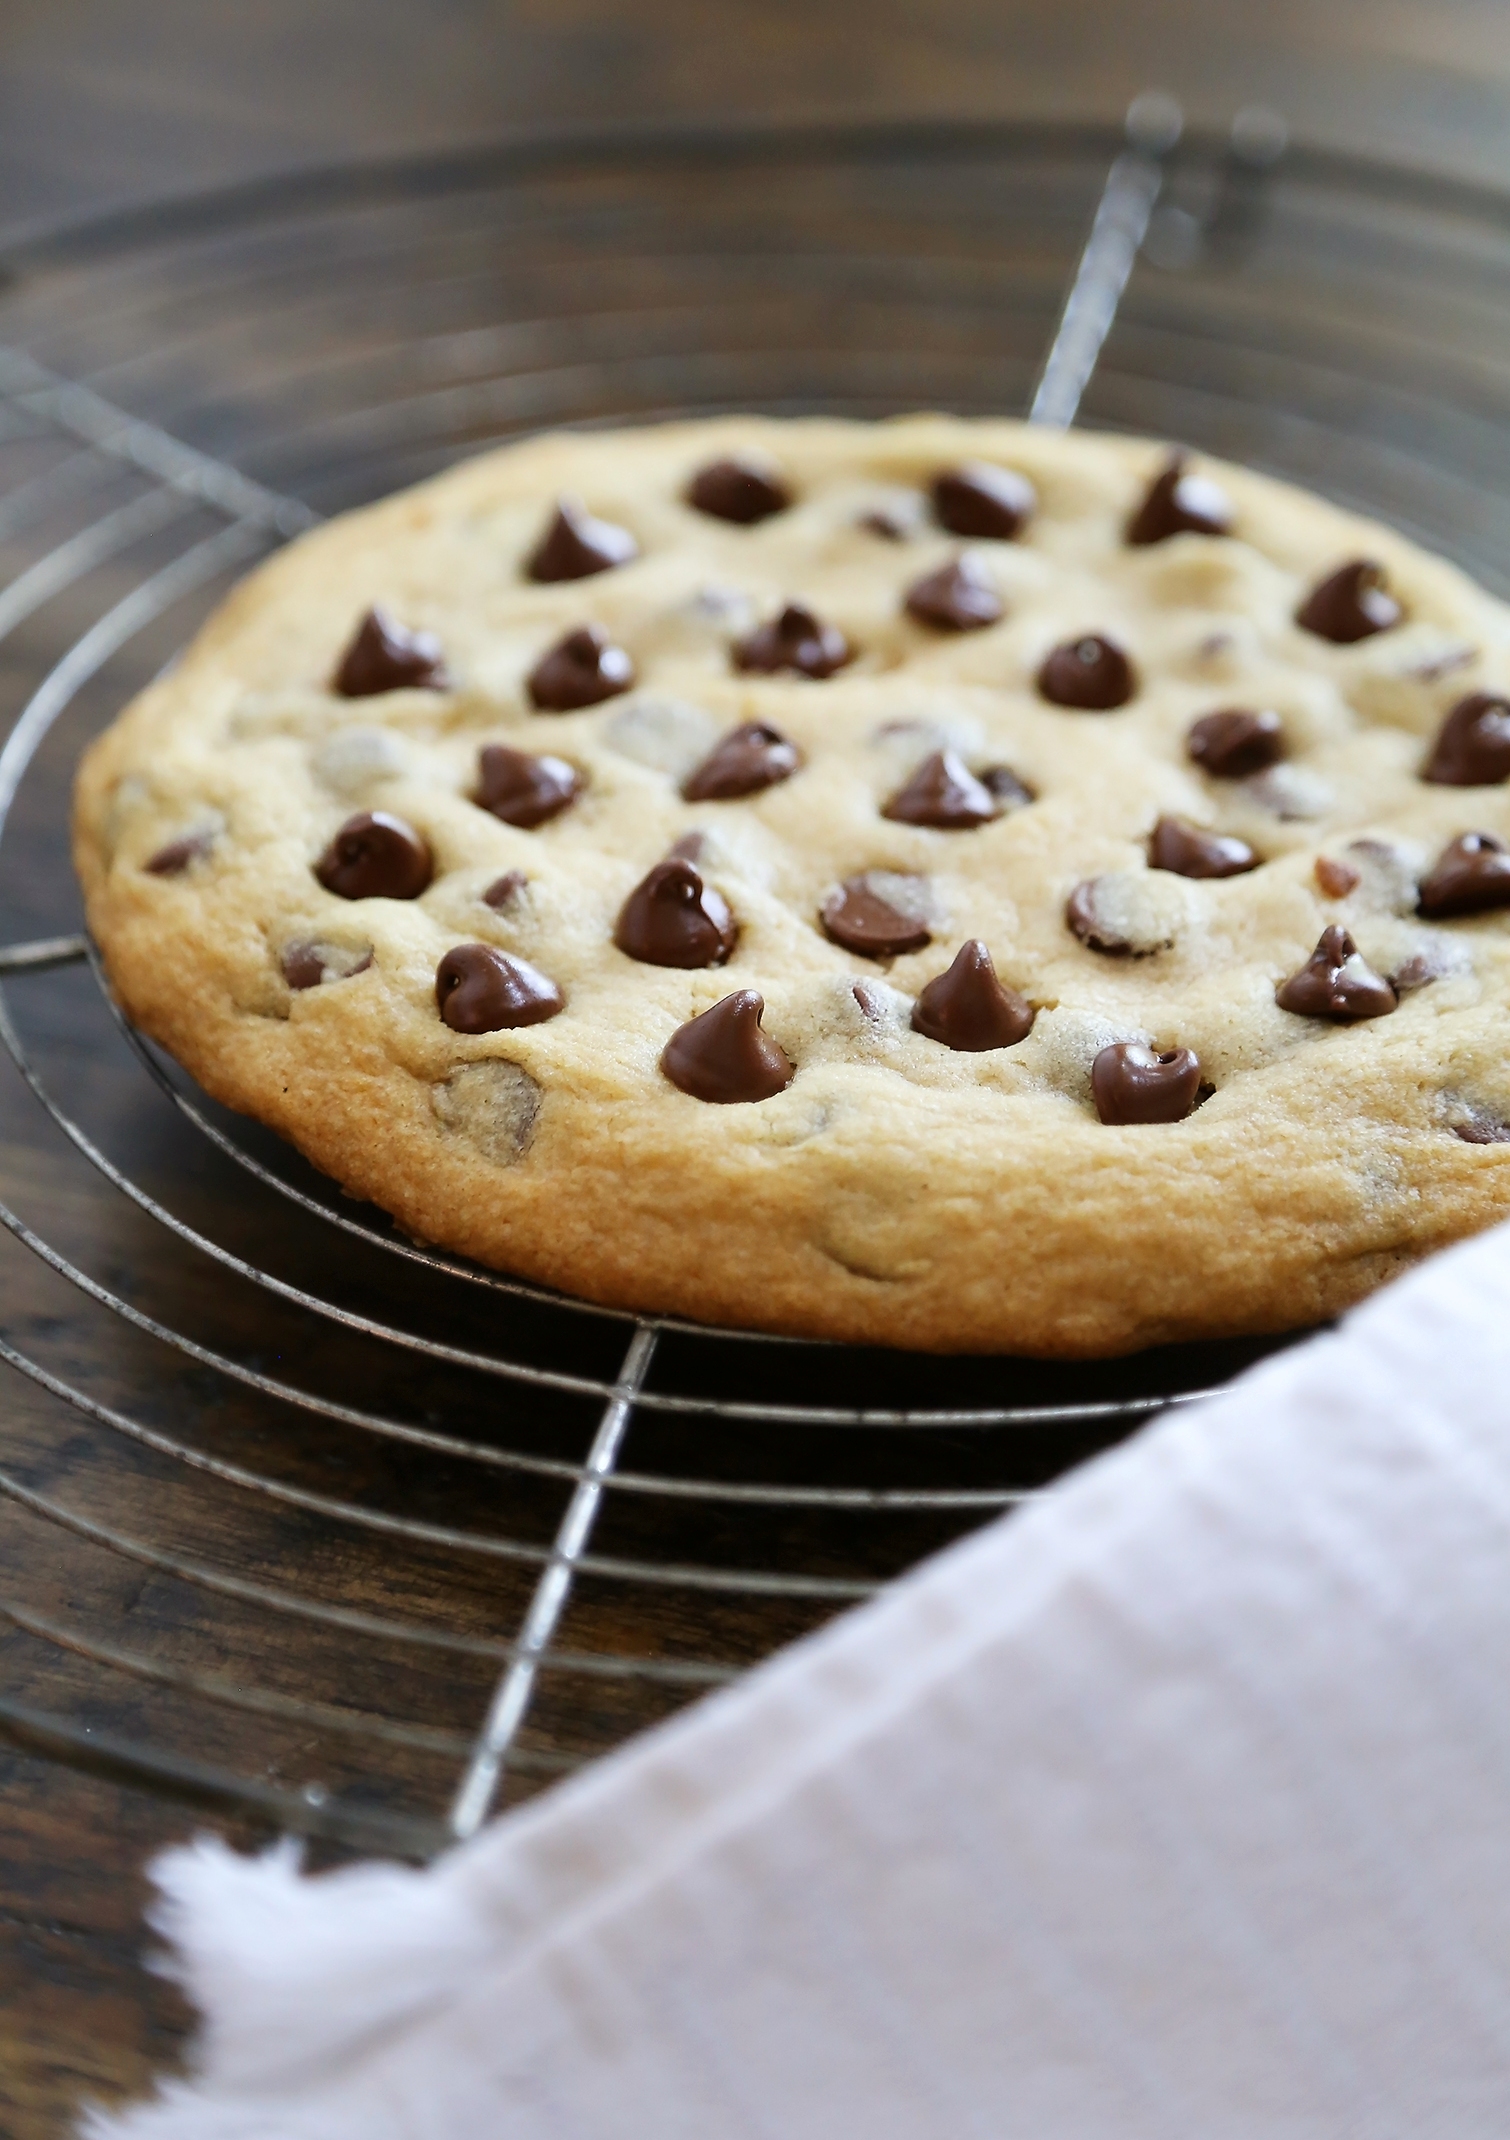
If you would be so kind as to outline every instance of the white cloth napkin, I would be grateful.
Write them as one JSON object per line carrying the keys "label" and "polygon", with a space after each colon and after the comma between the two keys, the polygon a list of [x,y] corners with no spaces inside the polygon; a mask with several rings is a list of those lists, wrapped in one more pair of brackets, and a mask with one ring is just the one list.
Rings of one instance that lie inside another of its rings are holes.
{"label": "white cloth napkin", "polygon": [[198,2077],[123,2119],[88,2122],[95,2140],[1050,2140],[1503,2140],[1510,2127],[1510,1228],[1435,1260],[1320,1337],[1083,1469],[1044,1501],[946,1552],[883,1595],[419,1873],[375,1864],[305,1880],[288,1851],[250,1862],[206,1841],[157,1868],[179,1971],[206,2018]]}

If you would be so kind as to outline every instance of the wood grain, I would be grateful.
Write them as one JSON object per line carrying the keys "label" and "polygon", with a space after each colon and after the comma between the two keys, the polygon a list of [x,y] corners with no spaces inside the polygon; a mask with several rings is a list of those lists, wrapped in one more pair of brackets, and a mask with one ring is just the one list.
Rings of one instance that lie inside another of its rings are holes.
{"label": "wood grain", "polygon": [[1500,174],[1510,87],[1510,45],[1499,0],[1267,0],[1139,0],[933,0],[816,0],[525,0],[507,9],[484,0],[435,7],[412,0],[263,1],[210,18],[193,0],[77,0],[64,31],[49,0],[11,0],[0,50],[0,224],[12,227],[60,213],[342,156],[455,145],[558,122],[651,121],[672,116],[936,113],[1104,118],[1149,84],[1172,88],[1200,120],[1223,124],[1242,103],[1265,102],[1285,110],[1299,136],[1493,179]]}

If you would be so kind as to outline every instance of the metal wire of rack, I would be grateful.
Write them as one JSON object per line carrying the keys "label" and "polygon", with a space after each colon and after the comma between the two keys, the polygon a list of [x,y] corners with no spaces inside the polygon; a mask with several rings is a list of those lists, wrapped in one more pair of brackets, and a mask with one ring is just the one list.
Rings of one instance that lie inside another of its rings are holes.
{"label": "metal wire of rack", "polygon": [[1300,157],[1263,183],[1269,154],[1182,150],[1149,112],[1131,149],[1083,131],[923,127],[578,143],[281,185],[45,240],[12,257],[0,311],[0,674],[21,708],[0,758],[0,1033],[16,1073],[0,1121],[0,1220],[9,1236],[0,1355],[20,1376],[0,1437],[0,1724],[70,1759],[341,1840],[422,1855],[767,1652],[1264,1348],[1186,1348],[1083,1368],[865,1353],[590,1309],[405,1241],[252,1126],[223,1115],[118,1017],[75,929],[64,832],[68,775],[79,746],[179,644],[240,568],[321,516],[522,429],[736,404],[774,409],[1021,406],[1052,337],[1043,391],[1077,400],[1145,236],[1171,215],[1185,273],[1136,277],[1092,385],[1093,419],[1180,436],[1302,477],[1411,526],[1500,585],[1510,580],[1502,320],[1506,203],[1402,174]]}

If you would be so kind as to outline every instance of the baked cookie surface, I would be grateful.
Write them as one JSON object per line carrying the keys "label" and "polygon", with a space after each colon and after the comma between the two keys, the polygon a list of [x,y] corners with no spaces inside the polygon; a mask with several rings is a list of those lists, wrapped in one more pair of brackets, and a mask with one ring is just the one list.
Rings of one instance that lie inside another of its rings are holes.
{"label": "baked cookie surface", "polygon": [[89,752],[77,780],[76,852],[92,928],[123,1006],[221,1101],[263,1119],[414,1236],[597,1301],[741,1326],[933,1349],[1092,1356],[1174,1339],[1293,1328],[1337,1311],[1413,1259],[1510,1211],[1510,611],[1395,533],[1271,480],[1145,442],[920,416],[879,424],[739,419],[531,440],[315,531],[260,568]]}

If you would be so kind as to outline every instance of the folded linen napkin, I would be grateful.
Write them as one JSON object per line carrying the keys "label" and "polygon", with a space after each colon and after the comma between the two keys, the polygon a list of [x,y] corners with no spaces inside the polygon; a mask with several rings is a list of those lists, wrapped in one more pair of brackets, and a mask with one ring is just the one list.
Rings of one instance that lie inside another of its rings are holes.
{"label": "folded linen napkin", "polygon": [[287,1849],[251,1862],[206,1841],[158,1866],[178,1969],[206,2018],[197,2076],[122,2119],[87,2120],[93,2140],[778,2140],[1167,2140],[1174,2132],[1214,2140],[1504,2140],[1510,2107],[1510,1228],[1435,1259],[1320,1336],[1084,1468],[1041,1502],[952,1548],[861,1608],[420,1872],[374,1864],[305,1880]]}

